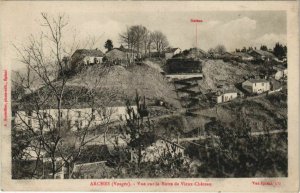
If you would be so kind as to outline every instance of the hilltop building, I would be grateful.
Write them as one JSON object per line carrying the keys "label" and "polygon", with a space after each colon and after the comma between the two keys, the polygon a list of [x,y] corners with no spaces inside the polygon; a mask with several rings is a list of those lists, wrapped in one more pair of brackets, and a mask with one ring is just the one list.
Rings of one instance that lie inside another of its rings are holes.
{"label": "hilltop building", "polygon": [[241,61],[245,61],[243,62],[249,61],[253,61],[254,59],[254,57],[247,53],[243,52],[235,52],[234,54],[237,58],[238,59]]}
{"label": "hilltop building", "polygon": [[105,54],[108,60],[117,64],[126,63],[131,63],[136,59],[138,58],[138,55],[136,51],[124,48],[122,45],[118,48],[113,48],[113,49],[109,51]]}
{"label": "hilltop building", "polygon": [[165,54],[165,58],[168,59],[172,58],[174,55],[179,54],[181,53],[181,49],[179,48],[169,48],[164,52]]}
{"label": "hilltop building", "polygon": [[273,69],[277,71],[274,75],[274,78],[277,80],[279,80],[287,77],[288,72],[287,68],[286,68],[283,66],[274,66]]}
{"label": "hilltop building", "polygon": [[258,59],[266,61],[271,61],[275,58],[276,58],[273,53],[272,53],[268,51],[258,50],[253,50],[248,53],[256,59]]}
{"label": "hilltop building", "polygon": [[95,49],[79,49],[75,51],[71,57],[71,64],[72,66],[85,65],[101,64],[103,60],[104,54],[101,50]]}
{"label": "hilltop building", "polygon": [[[21,110],[16,112],[14,119],[14,124],[20,129],[26,128],[28,126],[34,129],[38,130],[43,127],[44,131],[48,131],[52,128],[55,128],[57,123],[58,117],[60,116],[64,127],[74,131],[83,128],[87,126],[94,126],[98,125],[107,121],[112,122],[116,121],[125,120],[127,112],[126,106],[118,106],[114,107],[110,107],[95,109],[89,108],[67,109],[61,109],[60,112],[56,109],[45,109],[37,111],[31,110]],[[135,111],[137,108],[136,106],[131,106]]]}
{"label": "hilltop building", "polygon": [[218,103],[222,103],[230,101],[238,97],[238,92],[236,90],[232,89],[226,89],[222,91],[218,91],[216,92],[214,97],[216,102]]}
{"label": "hilltop building", "polygon": [[264,79],[249,79],[242,83],[242,88],[249,92],[249,93],[254,94],[260,94],[264,92],[266,92],[270,90],[270,82]]}

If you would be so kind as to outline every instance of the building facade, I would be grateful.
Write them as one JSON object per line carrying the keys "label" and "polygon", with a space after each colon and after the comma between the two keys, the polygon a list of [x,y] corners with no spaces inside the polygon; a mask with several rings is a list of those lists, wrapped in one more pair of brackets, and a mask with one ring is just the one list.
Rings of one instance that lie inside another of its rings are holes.
{"label": "building facade", "polygon": [[[100,124],[126,120],[127,110],[127,106],[118,106],[116,107],[109,107],[94,109],[90,108],[72,109],[60,109],[60,111],[57,109],[47,109],[36,111],[17,111],[15,114],[14,123],[18,129],[25,129],[29,127],[38,130],[38,129],[46,131],[52,128],[57,127],[58,121],[59,116],[61,121],[62,126],[71,130],[75,131],[75,130],[83,128],[87,126],[95,126]],[[137,108],[136,106],[131,106],[135,111]]]}
{"label": "building facade", "polygon": [[270,82],[264,79],[249,79],[242,83],[242,87],[247,91],[252,94],[260,94],[264,92],[266,92],[270,90]]}
{"label": "building facade", "polygon": [[216,93],[216,102],[219,103],[227,102],[232,100],[238,97],[238,93],[237,92],[232,90],[233,91],[228,90],[227,91],[219,92]]}

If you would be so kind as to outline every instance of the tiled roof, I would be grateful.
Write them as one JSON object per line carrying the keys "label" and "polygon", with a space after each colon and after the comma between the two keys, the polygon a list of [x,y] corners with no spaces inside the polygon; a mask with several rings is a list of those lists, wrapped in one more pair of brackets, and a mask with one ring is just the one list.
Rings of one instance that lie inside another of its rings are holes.
{"label": "tiled roof", "polygon": [[94,49],[79,49],[75,51],[73,55],[76,54],[88,56],[103,57],[104,57],[104,53],[100,50]]}
{"label": "tiled roof", "polygon": [[252,56],[246,53],[242,52],[235,52],[234,55],[241,57],[252,57]]}
{"label": "tiled roof", "polygon": [[250,53],[256,52],[257,53],[260,55],[265,56],[271,57],[275,57],[271,52],[260,50],[252,50]]}
{"label": "tiled roof", "polygon": [[172,53],[176,51],[176,50],[180,48],[170,48],[165,51],[167,53]]}

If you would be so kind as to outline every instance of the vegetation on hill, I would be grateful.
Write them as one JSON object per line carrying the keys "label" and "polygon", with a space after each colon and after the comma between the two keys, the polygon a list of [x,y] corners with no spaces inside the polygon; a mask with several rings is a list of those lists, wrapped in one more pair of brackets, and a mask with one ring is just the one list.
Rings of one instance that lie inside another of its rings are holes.
{"label": "vegetation on hill", "polygon": [[[142,96],[146,96],[149,102],[159,99],[164,101],[168,103],[174,107],[180,107],[180,105],[176,98],[176,94],[173,90],[173,86],[170,84],[168,82],[158,70],[147,65],[135,65],[127,68],[120,66],[112,66],[107,68],[107,73],[103,74],[100,66],[92,66],[73,77],[67,84],[69,86],[75,86],[92,87],[95,82],[103,89],[107,92],[114,92],[117,98],[127,98],[131,99],[134,98],[136,91]],[[101,80],[97,81],[97,77],[102,76]]]}
{"label": "vegetation on hill", "polygon": [[243,77],[249,75],[253,73],[253,68],[247,66],[242,64],[234,65],[232,63],[221,61],[223,60],[207,60],[203,62],[202,70],[204,75],[203,80],[200,85],[201,89],[205,90],[212,89],[216,89],[219,84],[221,84],[225,83],[231,85],[235,85],[235,84],[244,80]]}

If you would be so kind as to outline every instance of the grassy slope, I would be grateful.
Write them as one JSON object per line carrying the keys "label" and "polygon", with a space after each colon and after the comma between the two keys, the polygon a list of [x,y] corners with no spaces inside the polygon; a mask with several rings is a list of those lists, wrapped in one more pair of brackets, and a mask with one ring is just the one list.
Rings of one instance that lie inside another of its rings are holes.
{"label": "grassy slope", "polygon": [[203,61],[203,66],[202,68],[204,76],[203,82],[202,80],[200,84],[201,89],[205,90],[210,89],[216,89],[219,82],[219,81],[223,81],[229,84],[233,85],[236,83],[243,81],[243,77],[252,73],[253,71],[253,67],[251,66],[247,66],[246,64],[242,64],[234,65],[230,63],[222,61],[223,60],[207,60]]}
{"label": "grassy slope", "polygon": [[137,90],[141,96],[145,96],[148,100],[158,99],[162,99],[167,101],[175,107],[179,107],[180,105],[176,98],[176,94],[173,90],[173,86],[167,82],[157,69],[150,67],[146,65],[138,65],[126,68],[121,66],[117,66],[107,67],[105,74],[102,69],[98,66],[90,66],[87,70],[82,72],[71,79],[68,83],[69,86],[75,86],[94,87],[97,77],[101,81],[97,83],[98,87],[107,92],[114,92],[117,98],[129,98],[133,99]]}
{"label": "grassy slope", "polygon": [[241,100],[237,100],[217,106],[211,109],[203,110],[196,112],[198,114],[204,116],[213,117],[217,117],[221,121],[225,123],[229,123],[234,121],[237,117],[244,113],[247,120],[254,132],[255,131],[261,131],[265,126],[271,130],[280,129],[287,129],[283,119],[287,119],[287,104],[286,95],[283,93],[279,93],[271,96],[275,98],[275,100],[271,100],[269,97],[261,96],[263,97],[252,98]]}

